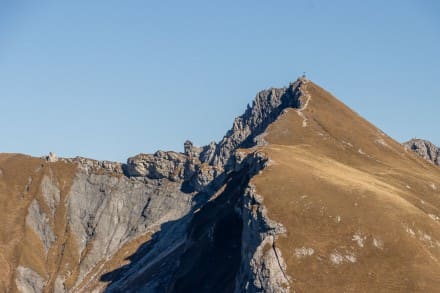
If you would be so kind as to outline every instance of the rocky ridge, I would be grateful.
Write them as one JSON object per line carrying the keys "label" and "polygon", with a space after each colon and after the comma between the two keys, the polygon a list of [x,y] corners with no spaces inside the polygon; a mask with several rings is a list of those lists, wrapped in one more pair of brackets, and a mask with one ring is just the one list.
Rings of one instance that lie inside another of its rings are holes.
{"label": "rocky ridge", "polygon": [[[215,235],[228,232],[214,229],[229,223],[246,224],[243,229],[230,235],[231,246],[228,251],[235,254],[234,263],[217,272],[216,277],[223,271],[223,276],[231,279],[229,290],[241,291],[245,286],[249,292],[285,292],[289,285],[284,271],[282,257],[273,244],[273,239],[283,232],[282,226],[272,222],[267,218],[262,205],[249,183],[250,178],[265,166],[267,160],[263,154],[252,150],[243,152],[238,149],[264,144],[264,139],[259,135],[287,108],[299,108],[304,104],[301,87],[308,80],[301,78],[285,88],[265,90],[259,93],[243,115],[235,119],[233,126],[219,143],[212,143],[203,147],[195,147],[190,141],[184,142],[184,153],[159,151],[154,154],[140,154],[127,160],[126,164],[77,157],[72,159],[58,158],[54,153],[42,158],[52,176],[46,176],[39,188],[44,200],[36,196],[28,208],[27,225],[41,240],[48,257],[59,245],[70,246],[72,260],[67,261],[61,254],[59,261],[66,269],[48,267],[46,274],[28,264],[22,265],[15,275],[15,288],[26,288],[27,292],[51,291],[55,292],[132,291],[136,288],[154,292],[169,290],[179,292],[179,288],[196,288],[198,283],[182,283],[189,274],[178,264],[186,261],[190,251],[204,249],[208,255],[220,245],[217,241],[224,238]],[[61,164],[76,166],[76,174],[66,195],[60,195],[61,181],[52,169]],[[129,263],[117,269],[116,263],[124,263],[123,259],[118,260],[118,254],[139,241],[146,238]],[[51,228],[54,222],[65,222],[63,236],[57,234],[57,227]],[[164,268],[162,274],[155,273],[159,264]],[[203,267],[204,258],[198,258],[199,266]],[[216,260],[220,268],[224,258]],[[210,214],[218,214],[218,218],[210,218]],[[266,245],[272,245],[274,249],[266,250]],[[200,243],[207,247],[199,248]]]}
{"label": "rocky ridge", "polygon": [[302,97],[301,86],[307,82],[307,78],[300,78],[285,88],[274,88],[262,91],[257,94],[251,106],[248,106],[244,114],[235,119],[233,126],[219,143],[213,142],[207,146],[196,147],[188,140],[184,145],[185,153],[167,152],[159,151],[152,155],[148,154],[140,154],[127,160],[127,164],[123,166],[125,174],[130,177],[147,177],[153,179],[166,178],[172,181],[184,180],[196,191],[201,191],[215,178],[224,172],[228,173],[234,166],[234,152],[241,147],[248,147],[264,143],[264,139],[259,137],[271,122],[276,120],[283,110],[290,107],[295,108],[301,108],[304,103]]}
{"label": "rocky ridge", "polygon": [[[24,224],[40,239],[43,248],[41,256],[45,262],[55,254],[57,266],[40,267],[32,263],[22,261],[12,264],[16,268],[11,278],[13,283],[4,286],[0,277],[0,289],[13,288],[25,292],[186,292],[190,291],[205,292],[225,291],[230,292],[289,292],[292,284],[282,253],[276,244],[279,236],[285,235],[286,229],[283,225],[270,219],[262,197],[257,192],[250,179],[268,167],[269,159],[258,147],[266,144],[263,134],[268,127],[290,108],[298,110],[305,108],[311,96],[303,89],[309,81],[304,78],[300,78],[287,87],[261,91],[242,116],[235,119],[233,126],[220,142],[197,148],[189,141],[184,142],[184,153],[159,151],[153,154],[142,154],[129,158],[125,164],[77,157],[72,159],[59,158],[51,154],[38,163],[39,167],[25,175],[25,198],[29,197]],[[405,146],[438,165],[439,149],[424,141],[409,141]],[[57,175],[57,169],[62,164],[76,167],[68,192],[63,194],[67,182]],[[12,171],[0,166],[0,178]],[[301,115],[303,128],[308,126],[305,116]],[[61,230],[54,223],[65,223]]]}
{"label": "rocky ridge", "polygon": [[[189,140],[184,143],[184,153],[158,151],[154,154],[141,154],[128,159],[127,163],[121,167],[127,177],[135,179],[164,180],[180,183],[185,190],[195,194],[193,198],[205,198],[200,205],[195,205],[195,209],[210,209],[203,203],[217,193],[216,201],[232,195],[225,192],[218,194],[222,188],[226,188],[228,180],[234,180],[237,173],[244,172],[249,181],[250,175],[263,168],[266,161],[263,154],[255,153],[246,154],[237,150],[243,147],[250,147],[264,143],[264,139],[258,136],[287,108],[302,108],[304,101],[301,86],[308,81],[304,78],[301,78],[286,88],[264,90],[257,95],[251,107],[249,106],[243,115],[235,119],[233,126],[218,144],[213,143],[203,147],[195,147]],[[250,217],[248,209],[260,206],[261,202],[255,201],[256,196],[251,186],[243,185],[243,191],[231,201],[241,220],[250,223],[251,227],[246,228],[239,242],[242,249],[242,253],[247,255],[241,264],[240,274],[237,267],[237,284],[235,289],[238,293],[246,286],[251,293],[264,289],[268,292],[284,292],[288,286],[287,278],[283,271],[281,254],[274,247],[270,254],[263,247],[281,233],[282,227],[270,221],[264,212],[264,207],[260,208],[258,213]],[[145,280],[151,267],[148,263],[156,263],[155,255],[161,255],[161,261],[176,269],[177,265],[171,260],[166,260],[171,254],[175,258],[177,254],[184,257],[186,252],[192,250],[192,246],[181,247],[185,243],[179,243],[165,254],[156,252],[146,254],[128,268],[115,280],[109,285],[108,290],[113,291],[127,290],[138,283],[137,279],[141,277]],[[165,290],[164,284],[173,283],[171,280],[163,281],[171,275],[168,271],[162,278],[156,277],[143,285],[142,290]],[[177,225],[181,228],[188,226],[190,230],[192,215]],[[253,204],[249,205],[243,198],[251,197]],[[265,271],[259,271],[258,266],[264,264]],[[161,240],[157,239],[156,246],[160,247]],[[249,268],[253,268],[252,272],[245,273]],[[250,228],[258,228],[258,231],[251,231]],[[205,232],[212,230],[212,224]],[[168,236],[161,236],[163,240]],[[171,240],[166,240],[167,245]],[[176,275],[180,274],[177,269]]]}

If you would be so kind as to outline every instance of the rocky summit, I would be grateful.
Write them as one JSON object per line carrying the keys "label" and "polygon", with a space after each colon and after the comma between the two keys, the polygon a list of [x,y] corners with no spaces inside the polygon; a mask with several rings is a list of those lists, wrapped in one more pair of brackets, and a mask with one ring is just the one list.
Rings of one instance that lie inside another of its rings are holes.
{"label": "rocky summit", "polygon": [[440,184],[439,149],[426,141],[414,140],[401,145],[314,83],[302,77],[286,87],[261,91],[220,141],[199,147],[185,141],[183,153],[159,151],[153,154],[140,154],[128,159],[126,164],[82,158],[60,158],[54,154],[41,158],[17,154],[0,154],[0,292],[395,292],[440,292]]}
{"label": "rocky summit", "polygon": [[404,143],[404,146],[408,149],[412,150],[413,151],[423,158],[437,165],[440,165],[440,148],[439,148],[430,142],[426,140],[418,139],[413,139],[409,141]]}

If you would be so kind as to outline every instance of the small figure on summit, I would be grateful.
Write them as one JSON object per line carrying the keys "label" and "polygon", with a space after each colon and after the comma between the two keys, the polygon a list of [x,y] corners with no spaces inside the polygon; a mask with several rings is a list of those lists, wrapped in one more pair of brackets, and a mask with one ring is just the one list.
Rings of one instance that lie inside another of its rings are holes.
{"label": "small figure on summit", "polygon": [[299,80],[300,80],[305,83],[308,82],[308,79],[306,75],[306,72],[302,72],[304,73],[300,76]]}

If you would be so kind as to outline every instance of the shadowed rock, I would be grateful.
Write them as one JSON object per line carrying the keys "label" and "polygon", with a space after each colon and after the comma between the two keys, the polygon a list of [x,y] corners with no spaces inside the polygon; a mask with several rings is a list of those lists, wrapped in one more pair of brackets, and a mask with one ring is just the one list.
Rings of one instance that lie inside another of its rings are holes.
{"label": "shadowed rock", "polygon": [[406,148],[411,150],[413,151],[418,155],[426,160],[431,162],[437,165],[440,165],[440,148],[439,148],[430,142],[426,140],[418,139],[413,139],[403,144]]}

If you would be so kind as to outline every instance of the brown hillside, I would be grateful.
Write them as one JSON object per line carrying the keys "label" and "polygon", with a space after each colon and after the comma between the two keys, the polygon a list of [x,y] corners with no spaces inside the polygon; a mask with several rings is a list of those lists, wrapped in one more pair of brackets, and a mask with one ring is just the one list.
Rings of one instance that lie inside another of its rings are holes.
{"label": "brown hillside", "polygon": [[286,88],[262,91],[220,143],[198,148],[187,142],[184,153],[168,152],[134,156],[125,164],[81,158],[49,160],[16,154],[0,154],[0,292],[290,292],[430,292],[440,292],[440,168],[422,158],[392,139],[314,83],[301,78]]}
{"label": "brown hillside", "polygon": [[259,149],[270,157],[271,165],[251,181],[262,196],[270,218],[283,224],[287,229],[286,235],[280,237],[276,242],[287,264],[287,272],[291,279],[291,287],[297,292],[440,292],[440,189],[440,169],[408,152],[402,146],[356,114],[330,94],[310,81],[301,86],[310,99],[302,111],[290,109],[266,130],[265,139],[269,144]]}
{"label": "brown hillside", "polygon": [[[20,266],[29,268],[53,282],[52,277],[64,270],[73,269],[78,260],[75,247],[75,242],[66,230],[64,198],[69,189],[76,170],[76,165],[63,162],[48,163],[41,159],[17,154],[0,154],[0,223],[0,280],[0,292],[17,291],[14,280],[15,269]],[[60,188],[60,202],[53,217],[48,216],[48,223],[57,237],[56,241],[48,252],[47,257],[42,242],[36,233],[26,225],[25,220],[31,203],[36,200],[40,208],[46,215],[50,215],[49,207],[42,195],[41,183],[45,175]],[[54,288],[52,284],[46,288]]]}

